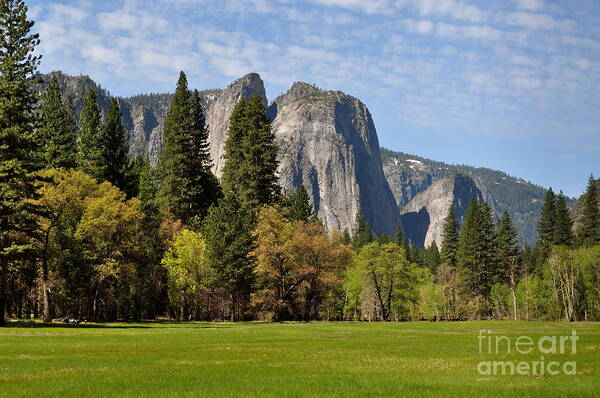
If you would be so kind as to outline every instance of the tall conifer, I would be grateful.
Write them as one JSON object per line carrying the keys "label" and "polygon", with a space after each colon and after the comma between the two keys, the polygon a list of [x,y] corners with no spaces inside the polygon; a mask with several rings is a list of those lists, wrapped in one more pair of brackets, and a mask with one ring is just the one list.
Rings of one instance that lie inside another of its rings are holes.
{"label": "tall conifer", "polygon": [[159,166],[161,178],[159,193],[159,201],[163,210],[170,212],[172,216],[188,225],[195,224],[206,215],[209,207],[217,201],[220,194],[218,182],[210,169],[210,157],[208,153],[208,138],[199,94],[189,92],[186,75],[181,71],[169,111],[165,119],[163,137],[163,150],[159,157]]}
{"label": "tall conifer", "polygon": [[37,227],[36,217],[40,211],[31,201],[37,197],[36,191],[37,179],[34,174],[41,166],[38,146],[36,142],[34,129],[37,119],[34,108],[36,104],[36,95],[33,89],[35,83],[34,77],[40,58],[32,54],[39,43],[38,35],[30,33],[34,23],[27,19],[27,7],[22,0],[0,0],[0,327],[5,321],[6,278],[10,267],[29,250],[29,237],[33,235]]}
{"label": "tall conifer", "polygon": [[551,188],[549,188],[546,194],[541,216],[538,226],[538,253],[540,257],[539,260],[544,261],[547,257],[554,240],[556,217],[556,196]]}
{"label": "tall conifer", "polygon": [[592,246],[600,243],[600,211],[598,207],[598,201],[596,185],[600,183],[590,176],[587,188],[583,198],[583,207],[578,230],[578,239],[581,244],[585,246]]}
{"label": "tall conifer", "polygon": [[98,107],[96,94],[93,89],[89,89],[86,95],[80,116],[78,135],[77,139],[78,147],[77,165],[80,170],[102,182],[104,175],[104,165],[102,155],[102,150],[103,144],[101,134],[101,118],[100,111]]}
{"label": "tall conifer", "polygon": [[564,245],[569,246],[573,244],[574,237],[573,234],[573,221],[568,207],[566,198],[562,191],[561,191],[556,200],[555,218],[554,235],[553,243],[556,245]]}
{"label": "tall conifer", "polygon": [[475,201],[472,201],[467,211],[460,236],[457,257],[458,266],[461,270],[472,293],[481,295],[486,299],[489,295],[492,285],[497,282],[499,272],[496,253],[494,217],[491,208],[485,203],[480,204]]}
{"label": "tall conifer", "polygon": [[40,108],[40,121],[39,136],[42,153],[43,163],[46,168],[63,168],[67,169],[76,167],[76,140],[77,132],[71,109],[72,103],[69,101],[63,103],[57,77],[53,76],[42,98],[42,102]]}
{"label": "tall conifer", "polygon": [[212,206],[209,210],[203,226],[203,233],[207,247],[207,258],[211,266],[216,271],[219,285],[229,294],[230,304],[230,318],[232,322],[240,319],[241,309],[248,302],[252,281],[255,262],[251,254],[254,248],[253,232],[255,225],[253,210],[244,205],[232,192],[226,192],[224,196],[219,202],[218,206]]}
{"label": "tall conifer", "polygon": [[122,124],[121,115],[118,102],[114,97],[109,107],[104,124],[101,129],[101,145],[100,152],[103,166],[102,169],[102,179],[111,183],[120,189],[125,192],[130,191],[131,165],[128,152],[127,134]]}
{"label": "tall conifer", "polygon": [[374,241],[375,237],[373,233],[370,225],[365,219],[360,211],[356,216],[354,228],[352,236],[352,245],[354,250],[357,251],[365,245]]}
{"label": "tall conifer", "polygon": [[230,118],[230,125],[225,146],[225,161],[222,180],[223,188],[227,191],[235,192],[242,201],[253,207],[265,204],[274,203],[279,193],[276,173],[278,165],[277,156],[277,147],[270,123],[266,116],[266,109],[260,96],[254,96],[247,101],[242,98],[235,107]]}
{"label": "tall conifer", "polygon": [[410,245],[408,239],[405,234],[401,222],[398,222],[395,234],[395,243],[400,247],[405,250],[405,254],[408,260],[410,261]]}
{"label": "tall conifer", "polygon": [[290,215],[290,219],[294,221],[308,221],[316,219],[316,215],[310,202],[310,198],[308,193],[304,185],[301,185],[297,192],[294,194],[290,195],[289,211]]}
{"label": "tall conifer", "polygon": [[459,237],[458,227],[459,227],[454,208],[451,204],[443,226],[442,237],[441,262],[450,266],[455,267],[457,262],[456,258],[458,249]]}
{"label": "tall conifer", "polygon": [[501,282],[509,282],[511,267],[514,267],[513,274],[516,269],[522,257],[518,239],[518,235],[516,230],[514,227],[509,214],[507,210],[505,210],[502,215],[496,239],[497,245],[499,263],[502,267],[498,276]]}

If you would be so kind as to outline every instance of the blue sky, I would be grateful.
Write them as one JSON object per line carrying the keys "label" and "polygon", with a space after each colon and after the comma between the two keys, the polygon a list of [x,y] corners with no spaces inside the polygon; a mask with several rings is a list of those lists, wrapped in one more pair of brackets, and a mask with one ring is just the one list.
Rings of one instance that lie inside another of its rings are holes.
{"label": "blue sky", "polygon": [[590,172],[600,177],[600,0],[551,1],[547,0],[303,0],[133,0],[75,1],[29,0],[30,12],[41,35],[42,71],[60,70],[72,74],[87,74],[115,95],[127,96],[138,93],[173,91],[179,69],[187,73],[191,86],[198,88],[221,88],[248,72],[259,72],[265,82],[269,101],[287,90],[295,80],[306,81],[327,89],[341,90],[360,98],[371,110],[382,146],[446,162],[491,167],[574,196],[583,192]]}

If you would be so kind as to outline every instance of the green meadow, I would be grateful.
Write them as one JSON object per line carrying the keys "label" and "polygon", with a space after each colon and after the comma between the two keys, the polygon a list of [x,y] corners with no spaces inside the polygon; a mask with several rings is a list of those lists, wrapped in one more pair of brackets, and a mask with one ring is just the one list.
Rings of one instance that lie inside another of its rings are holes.
{"label": "green meadow", "polygon": [[[160,323],[75,325],[27,323],[13,323],[0,330],[0,395],[10,397],[39,397],[50,396],[73,397],[125,396],[251,397],[484,397],[505,396],[550,397],[597,397],[600,391],[600,323],[555,323],[483,321],[452,323],[238,323]],[[540,361],[542,355],[545,361],[576,362],[576,375],[482,375],[476,370],[480,361]],[[570,336],[574,329],[578,337],[576,354],[571,352],[571,343],[565,344],[565,353],[539,354],[537,343],[542,336]],[[505,336],[498,354],[486,352],[488,341],[478,337],[481,329],[492,330],[491,336]],[[514,343],[519,336],[529,336],[537,345],[529,355],[515,352]],[[511,353],[507,353],[506,340],[513,344]],[[484,353],[479,352],[481,342]]]}

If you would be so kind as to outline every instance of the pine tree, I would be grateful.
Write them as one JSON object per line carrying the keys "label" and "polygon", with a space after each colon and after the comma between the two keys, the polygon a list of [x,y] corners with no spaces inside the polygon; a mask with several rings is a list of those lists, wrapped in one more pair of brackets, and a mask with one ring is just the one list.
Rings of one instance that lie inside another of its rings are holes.
{"label": "pine tree", "polygon": [[206,122],[200,94],[197,89],[192,92],[191,106],[193,137],[193,143],[194,147],[193,151],[196,155],[198,164],[200,164],[204,170],[210,170],[212,163],[209,150],[209,132],[206,125]]}
{"label": "pine tree", "polygon": [[130,191],[131,185],[129,180],[131,177],[131,166],[128,151],[127,134],[122,124],[120,111],[118,102],[114,97],[109,107],[104,124],[101,129],[101,144],[100,153],[102,164],[102,180],[110,182],[124,192]]}
{"label": "pine tree", "polygon": [[485,274],[486,287],[489,291],[493,285],[500,282],[503,276],[504,270],[497,260],[497,246],[496,223],[496,218],[495,214],[491,208],[486,202],[479,205],[479,214],[480,252]]}
{"label": "pine tree", "polygon": [[544,205],[542,209],[542,214],[538,226],[538,251],[540,256],[539,260],[543,262],[547,258],[554,239],[556,219],[556,197],[551,187],[546,194]]}
{"label": "pine tree", "polygon": [[375,238],[370,225],[364,218],[362,213],[358,212],[356,216],[353,234],[352,235],[352,246],[355,251],[357,251],[365,245],[374,241]]}
{"label": "pine tree", "polygon": [[[499,270],[498,277],[502,282],[510,283],[511,272],[514,274],[518,267],[522,256],[518,240],[518,234],[512,223],[510,216],[507,210],[505,210],[502,215],[501,220],[496,237],[499,263],[502,265],[503,269]],[[515,266],[515,270],[511,268]]]}
{"label": "pine tree", "polygon": [[159,206],[157,201],[159,186],[159,178],[157,169],[153,168],[150,164],[149,160],[139,157],[140,160],[136,161],[135,163],[141,162],[141,164],[134,169],[138,176],[135,188],[137,192],[136,196],[141,201],[143,210],[146,215],[156,215],[159,211]]}
{"label": "pine tree", "polygon": [[556,200],[555,219],[554,234],[553,243],[556,245],[564,245],[569,246],[573,244],[574,237],[573,236],[573,221],[571,217],[566,198],[562,191],[561,191]]}
{"label": "pine tree", "polygon": [[33,88],[35,83],[34,77],[40,58],[33,55],[35,47],[39,44],[38,34],[31,34],[32,21],[27,20],[27,7],[22,0],[0,0],[0,326],[5,325],[6,281],[10,265],[21,258],[30,248],[29,242],[37,227],[36,217],[41,210],[31,202],[37,197],[36,188],[38,180],[34,173],[40,168],[39,148],[36,143],[34,127],[38,121],[35,113],[36,95]]}
{"label": "pine tree", "polygon": [[210,157],[208,153],[208,134],[206,130],[199,94],[196,92],[192,94],[188,89],[186,75],[181,71],[169,111],[165,119],[163,137],[163,150],[159,157],[159,164],[161,179],[160,189],[158,194],[161,208],[188,225],[195,224],[205,216],[209,207],[217,201],[220,195],[218,181],[210,169]]}
{"label": "pine tree", "polygon": [[306,189],[302,184],[295,194],[290,195],[289,202],[289,216],[292,221],[310,221],[316,219],[312,206],[310,202],[310,198]]}
{"label": "pine tree", "polygon": [[459,239],[459,226],[455,211],[451,204],[444,222],[442,234],[443,241],[442,239],[441,262],[450,266],[455,267],[457,263],[456,257],[457,255]]}
{"label": "pine tree", "polygon": [[426,268],[427,268],[434,274],[436,273],[441,260],[440,253],[435,239],[425,251],[424,256],[424,264]]}
{"label": "pine tree", "polygon": [[277,158],[277,147],[270,123],[266,116],[266,110],[261,97],[254,96],[247,101],[242,98],[235,107],[230,118],[230,125],[225,146],[225,164],[223,170],[222,182],[224,190],[234,192],[239,196],[242,201],[254,208],[263,204],[270,204],[275,202],[279,193],[276,173],[278,165]]}
{"label": "pine tree", "polygon": [[403,229],[402,224],[398,222],[395,235],[395,243],[401,248],[405,250],[405,255],[407,256],[407,260],[411,261],[410,260],[410,245],[406,236]]}
{"label": "pine tree", "polygon": [[103,144],[101,134],[101,120],[100,111],[98,107],[96,94],[94,90],[90,89],[85,97],[80,116],[78,136],[77,138],[78,144],[78,149],[77,164],[79,169],[97,180],[102,181],[104,176],[104,165],[102,157],[102,150]]}
{"label": "pine tree", "polygon": [[580,244],[587,246],[592,246],[600,243],[600,211],[598,207],[598,199],[595,185],[599,183],[598,181],[594,180],[593,176],[590,176],[587,188],[583,198],[583,207],[580,219],[580,225],[577,232]]}
{"label": "pine tree", "polygon": [[228,293],[230,300],[230,315],[231,321],[239,320],[240,308],[248,302],[252,281],[255,262],[251,254],[255,245],[253,235],[255,224],[253,211],[246,206],[232,192],[226,192],[224,197],[220,200],[218,205],[210,208],[203,225],[203,233],[207,247],[207,258],[210,265],[216,272],[219,285]]}
{"label": "pine tree", "polygon": [[475,201],[472,201],[465,216],[465,220],[460,235],[457,256],[457,263],[459,268],[462,272],[469,287],[472,293],[480,295],[486,299],[489,295],[492,285],[497,282],[498,269],[495,240],[495,229],[493,212],[487,203],[480,204]]}
{"label": "pine tree", "polygon": [[40,127],[38,133],[42,149],[43,163],[46,168],[63,168],[68,169],[76,167],[76,128],[72,113],[72,103],[69,101],[63,104],[60,90],[57,78],[53,76],[42,98],[42,102],[40,108]]}

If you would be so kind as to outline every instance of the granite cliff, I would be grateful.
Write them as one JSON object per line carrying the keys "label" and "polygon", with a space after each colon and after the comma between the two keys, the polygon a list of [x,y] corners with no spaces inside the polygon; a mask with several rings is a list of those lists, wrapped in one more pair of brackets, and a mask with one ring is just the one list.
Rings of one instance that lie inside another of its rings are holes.
{"label": "granite cliff", "polygon": [[454,174],[433,182],[429,187],[412,198],[409,203],[401,209],[401,220],[405,233],[410,240],[421,247],[428,247],[435,241],[438,247],[441,247],[444,221],[451,205],[454,209],[458,220],[461,224],[471,201],[475,200],[481,203],[484,199],[475,182],[469,177],[459,174]]}

